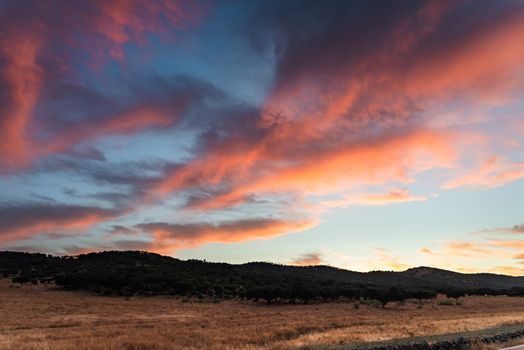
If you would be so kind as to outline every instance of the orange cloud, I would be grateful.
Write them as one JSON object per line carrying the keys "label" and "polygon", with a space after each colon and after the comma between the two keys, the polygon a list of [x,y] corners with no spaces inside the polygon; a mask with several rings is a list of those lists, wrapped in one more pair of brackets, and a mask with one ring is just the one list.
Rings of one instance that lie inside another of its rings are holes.
{"label": "orange cloud", "polygon": [[377,267],[380,269],[386,269],[398,271],[402,271],[407,269],[411,267],[410,265],[404,263],[397,257],[390,255],[387,249],[381,248],[374,248],[374,252],[376,257],[376,261],[374,261],[372,265]]}
{"label": "orange cloud", "polygon": [[430,249],[426,247],[422,247],[424,248],[419,249],[419,252],[424,254],[433,255],[436,253],[434,252]]}
{"label": "orange cloud", "polygon": [[483,257],[493,255],[493,250],[491,250],[478,243],[455,241],[450,242],[445,242],[443,245],[443,252],[448,255],[456,256],[475,257]]}
{"label": "orange cloud", "polygon": [[477,268],[462,266],[453,266],[448,268],[452,271],[455,271],[463,273],[477,273],[482,272]]}
{"label": "orange cloud", "polygon": [[[478,242],[468,241],[443,241],[441,249],[434,251],[427,248],[423,248],[418,251],[442,263],[451,259],[461,258],[474,259],[496,259],[500,265],[492,268],[491,272],[514,275],[519,275],[522,268],[512,265],[501,265],[504,264],[522,264],[521,258],[524,258],[523,254],[518,253],[524,249],[524,242],[513,240],[491,240]],[[458,270],[471,269],[476,272],[480,272],[479,268],[474,268],[462,266],[453,268]],[[510,260],[517,260],[517,262],[513,262]]]}
{"label": "orange cloud", "polygon": [[[286,154],[288,160],[274,151],[270,145],[258,145],[239,154],[231,151],[223,152],[213,152],[182,167],[175,170],[152,188],[149,195],[153,197],[194,186],[216,185],[231,182],[232,187],[229,192],[212,197],[199,203],[200,208],[211,209],[240,203],[248,194],[260,194],[293,191],[302,193],[323,194],[335,192],[364,184],[380,184],[391,181],[411,182],[411,175],[436,167],[449,167],[454,164],[456,155],[453,145],[454,135],[421,130],[415,132],[360,144],[315,151],[299,155]],[[408,197],[401,192],[387,194],[382,200],[397,201],[404,199],[421,200],[422,198]],[[378,202],[379,198],[371,196],[366,200]]]}
{"label": "orange cloud", "polygon": [[524,163],[510,163],[503,158],[494,156],[487,159],[481,164],[479,168],[472,170],[464,175],[447,182],[444,186],[444,188],[451,189],[459,187],[470,187],[491,188],[498,187],[511,182],[524,178]]}
{"label": "orange cloud", "polygon": [[490,270],[490,272],[507,275],[520,276],[524,276],[524,268],[522,268],[511,266],[496,266]]}
{"label": "orange cloud", "polygon": [[475,234],[489,234],[493,233],[508,234],[524,234],[524,224],[520,224],[510,227],[502,227],[486,229],[483,229],[479,231],[475,232]]}
{"label": "orange cloud", "polygon": [[320,254],[321,253],[314,252],[310,253],[306,253],[301,255],[297,258],[292,260],[291,263],[292,265],[303,266],[321,265],[325,263]]}
{"label": "orange cloud", "polygon": [[489,244],[495,247],[499,247],[503,248],[514,249],[524,250],[524,241],[520,240],[490,240]]}
{"label": "orange cloud", "polygon": [[524,264],[524,254],[519,254],[514,256],[513,255],[513,259],[518,260],[522,260],[522,261],[518,263]]}
{"label": "orange cloud", "polygon": [[69,231],[84,230],[98,223],[112,219],[122,214],[115,210],[81,206],[67,205],[43,204],[27,204],[16,206],[5,206],[0,208],[0,242],[26,239],[36,234],[48,231]]}
{"label": "orange cloud", "polygon": [[513,72],[521,63],[524,58],[524,49],[518,44],[524,40],[524,12],[520,9],[511,14],[457,38],[456,40],[462,40],[459,47],[451,40],[446,48],[439,47],[435,48],[438,52],[429,49],[425,56],[418,57],[413,67],[409,69],[405,78],[401,80],[408,93],[417,94],[423,93],[430,97],[439,94],[450,95],[458,91],[484,98],[484,102],[492,102],[497,104],[514,96],[521,81]]}
{"label": "orange cloud", "polygon": [[428,198],[421,196],[411,195],[408,189],[399,189],[397,190],[393,190],[387,193],[381,194],[373,194],[358,196],[348,196],[342,199],[338,200],[325,201],[321,202],[321,205],[329,207],[345,207],[353,205],[365,205],[369,206],[384,205],[396,203],[401,203],[417,201],[424,201]]}
{"label": "orange cloud", "polygon": [[254,239],[266,239],[284,234],[303,231],[318,225],[317,221],[311,220],[302,220],[298,221],[278,219],[262,218],[264,219],[247,219],[243,220],[222,222],[217,224],[205,223],[183,224],[153,223],[140,224],[136,227],[153,235],[154,239],[149,248],[154,251],[165,253],[169,253],[177,249],[193,247],[208,243],[233,243],[246,241]]}
{"label": "orange cloud", "polygon": [[0,37],[0,57],[4,58],[5,62],[0,68],[0,84],[2,80],[6,86],[6,100],[1,100],[0,115],[0,166],[12,166],[22,162],[26,162],[30,156],[30,151],[27,140],[26,130],[35,104],[37,100],[41,84],[42,74],[40,67],[36,63],[38,52],[42,44],[40,38],[33,34],[24,35],[8,32]]}

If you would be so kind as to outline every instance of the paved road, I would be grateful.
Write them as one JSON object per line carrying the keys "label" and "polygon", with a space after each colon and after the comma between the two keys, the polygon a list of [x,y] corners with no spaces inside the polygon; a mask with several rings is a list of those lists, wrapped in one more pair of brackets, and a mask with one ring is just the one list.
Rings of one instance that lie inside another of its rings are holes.
{"label": "paved road", "polygon": [[522,345],[520,345],[512,347],[501,349],[502,350],[524,350],[524,344]]}

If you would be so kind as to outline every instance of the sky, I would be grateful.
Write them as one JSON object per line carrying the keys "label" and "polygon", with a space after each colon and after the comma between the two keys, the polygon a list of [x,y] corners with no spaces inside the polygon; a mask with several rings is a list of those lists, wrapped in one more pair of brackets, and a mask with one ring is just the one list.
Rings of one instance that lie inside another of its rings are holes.
{"label": "sky", "polygon": [[358,271],[401,270],[417,266],[430,266],[460,271],[524,275],[524,2],[511,0],[365,1],[300,1],[63,0],[0,0],[0,249],[68,255],[105,250],[146,250],[179,258],[238,263],[257,261],[302,265],[324,264]]}

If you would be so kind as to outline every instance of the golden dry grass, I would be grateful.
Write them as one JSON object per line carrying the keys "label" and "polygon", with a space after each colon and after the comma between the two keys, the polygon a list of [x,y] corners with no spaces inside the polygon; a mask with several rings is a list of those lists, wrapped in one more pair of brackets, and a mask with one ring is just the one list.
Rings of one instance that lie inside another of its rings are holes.
{"label": "golden dry grass", "polygon": [[386,310],[365,305],[355,309],[352,303],[337,303],[306,305],[276,305],[268,306],[249,302],[225,301],[220,303],[204,302],[185,302],[179,299],[165,297],[124,299],[116,297],[99,297],[87,293],[59,291],[52,287],[36,286],[9,287],[9,280],[0,280],[0,349],[224,349],[244,349],[248,350],[275,349],[293,349],[306,346],[312,349],[319,349],[327,345],[341,344],[359,341],[372,341],[475,330],[495,326],[524,323],[524,303],[522,298],[498,297],[468,297],[463,299],[463,305],[449,306],[441,305],[435,300],[419,305],[409,302],[403,305],[390,304]]}

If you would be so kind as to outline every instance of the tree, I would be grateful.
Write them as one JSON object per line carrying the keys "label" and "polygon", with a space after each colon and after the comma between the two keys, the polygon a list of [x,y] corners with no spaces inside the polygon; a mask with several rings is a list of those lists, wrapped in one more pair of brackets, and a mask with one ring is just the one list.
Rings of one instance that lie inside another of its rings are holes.
{"label": "tree", "polygon": [[456,289],[448,289],[445,294],[448,298],[452,298],[456,300],[457,300],[461,297],[464,297],[466,294],[464,290]]}
{"label": "tree", "polygon": [[423,299],[427,299],[434,298],[437,296],[437,293],[434,291],[426,289],[418,289],[410,293],[410,296],[414,298],[419,300],[419,302],[422,302]]}

